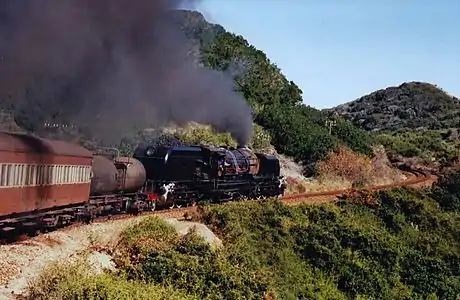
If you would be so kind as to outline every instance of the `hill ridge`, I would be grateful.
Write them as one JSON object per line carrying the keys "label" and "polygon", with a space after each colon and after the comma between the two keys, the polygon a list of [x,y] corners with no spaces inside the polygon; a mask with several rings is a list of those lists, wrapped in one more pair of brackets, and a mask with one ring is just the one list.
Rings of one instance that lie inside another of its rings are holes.
{"label": "hill ridge", "polygon": [[435,84],[418,81],[409,81],[396,86],[392,86],[377,90],[354,100],[339,105],[332,108],[323,110],[329,114],[335,113],[348,119],[363,129],[370,131],[393,131],[402,129],[431,130],[455,128],[460,126],[460,102],[458,98],[448,93]]}

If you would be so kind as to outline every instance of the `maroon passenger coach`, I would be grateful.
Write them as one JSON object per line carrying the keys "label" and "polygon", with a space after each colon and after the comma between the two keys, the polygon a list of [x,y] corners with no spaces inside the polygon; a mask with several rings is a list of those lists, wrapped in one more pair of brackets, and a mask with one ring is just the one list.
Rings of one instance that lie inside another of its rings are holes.
{"label": "maroon passenger coach", "polygon": [[92,152],[82,147],[61,141],[51,141],[28,135],[8,133],[0,133],[0,219],[16,216],[29,212],[44,212],[58,206],[69,207],[87,202],[90,191],[91,177]]}

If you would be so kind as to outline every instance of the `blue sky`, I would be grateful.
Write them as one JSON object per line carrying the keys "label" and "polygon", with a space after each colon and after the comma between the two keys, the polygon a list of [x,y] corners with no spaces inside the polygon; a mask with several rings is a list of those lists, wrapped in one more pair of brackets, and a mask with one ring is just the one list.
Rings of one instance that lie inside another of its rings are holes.
{"label": "blue sky", "polygon": [[303,91],[303,98],[305,103],[318,108],[330,107],[352,100],[378,89],[400,84],[406,81],[424,81],[436,84],[449,93],[460,98],[460,0],[382,0],[378,1],[360,0],[202,0],[198,8],[210,22],[222,24],[228,31],[242,35],[252,44],[265,52],[272,61],[280,67],[289,80],[293,80]]}

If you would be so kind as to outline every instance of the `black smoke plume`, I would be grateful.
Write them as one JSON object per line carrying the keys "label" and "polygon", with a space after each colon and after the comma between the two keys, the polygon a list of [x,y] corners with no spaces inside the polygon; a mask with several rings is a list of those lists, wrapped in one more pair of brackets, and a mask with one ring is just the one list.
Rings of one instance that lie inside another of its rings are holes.
{"label": "black smoke plume", "polygon": [[[158,0],[0,0],[0,98],[8,97],[19,103],[27,100],[28,105],[40,107],[66,117],[71,122],[91,128],[93,134],[107,141],[117,141],[123,133],[136,128],[159,127],[171,122],[181,125],[190,121],[212,125],[217,131],[228,132],[241,144],[246,144],[253,133],[251,110],[242,96],[234,91],[233,80],[224,74],[198,66],[190,56],[186,38],[169,17],[171,10],[184,5],[184,1]],[[189,7],[193,1],[186,1]]]}

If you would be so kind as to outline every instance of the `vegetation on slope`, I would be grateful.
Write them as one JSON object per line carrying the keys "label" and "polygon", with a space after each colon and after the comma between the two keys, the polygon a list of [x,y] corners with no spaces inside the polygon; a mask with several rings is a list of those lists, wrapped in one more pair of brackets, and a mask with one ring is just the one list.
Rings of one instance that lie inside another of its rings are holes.
{"label": "vegetation on slope", "polygon": [[155,218],[148,218],[123,233],[115,255],[119,271],[113,274],[69,278],[72,272],[42,278],[30,287],[32,291],[43,291],[57,297],[66,295],[67,298],[80,299],[85,295],[107,299],[116,299],[131,292],[146,295],[155,295],[167,289],[174,289],[174,295],[184,295],[183,299],[428,299],[456,299],[460,294],[460,175],[454,174],[443,178],[434,188],[421,191],[403,188],[351,197],[335,204],[287,206],[276,200],[236,203],[204,207],[200,219],[219,234],[224,243],[224,249],[212,248],[193,232],[181,237],[166,223]]}
{"label": "vegetation on slope", "polygon": [[431,163],[436,162],[442,165],[445,165],[458,160],[460,156],[460,139],[457,137],[449,138],[453,135],[447,131],[434,130],[418,132],[409,130],[404,130],[404,131],[381,133],[375,135],[376,142],[380,143],[386,148],[389,155],[392,159],[397,159],[397,156],[410,157],[419,157],[426,163]]}
{"label": "vegetation on slope", "polygon": [[460,100],[451,96],[436,86],[428,83],[420,82],[408,82],[396,87],[391,87],[373,92],[356,100],[336,107],[328,110],[347,117],[362,128],[372,131],[383,131],[387,130],[394,131],[406,128],[432,130],[454,128],[460,127]]}
{"label": "vegetation on slope", "polygon": [[396,87],[391,87],[377,91],[350,102],[325,111],[330,114],[334,113],[345,117],[363,129],[376,132],[372,135],[373,142],[384,145],[393,161],[403,158],[418,158],[424,163],[433,163],[437,165],[448,165],[458,160],[460,153],[460,136],[458,130],[460,123],[460,100],[451,96],[432,84],[420,82],[409,82]]}

